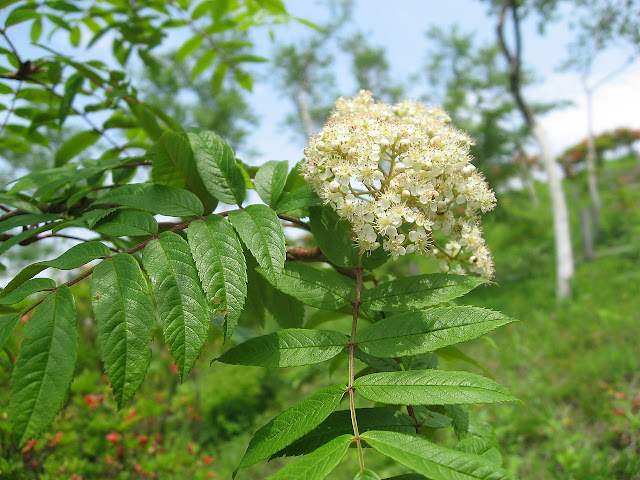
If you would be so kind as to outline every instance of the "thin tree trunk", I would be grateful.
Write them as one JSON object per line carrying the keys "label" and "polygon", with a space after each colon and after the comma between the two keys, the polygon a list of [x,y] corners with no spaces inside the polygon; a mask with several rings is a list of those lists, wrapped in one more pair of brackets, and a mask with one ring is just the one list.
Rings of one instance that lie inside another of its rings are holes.
{"label": "thin tree trunk", "polygon": [[[588,261],[595,259],[594,243],[593,238],[593,231],[591,225],[591,219],[588,210],[582,206],[579,211],[581,236],[582,240],[584,259]],[[574,180],[571,184],[571,191],[574,204],[579,204],[580,200],[577,185]]]}
{"label": "thin tree trunk", "polygon": [[574,263],[569,224],[569,213],[557,165],[551,152],[546,132],[534,119],[533,122],[532,133],[541,148],[541,158],[547,175],[551,201],[556,255],[556,271],[557,277],[556,292],[557,298],[568,298],[571,294],[570,281],[574,274]]}
{"label": "thin tree trunk", "polygon": [[[565,298],[571,295],[570,281],[574,273],[574,259],[569,226],[569,214],[557,166],[551,151],[546,133],[536,120],[531,109],[522,96],[521,87],[521,57],[522,51],[520,21],[518,7],[519,3],[515,0],[503,0],[496,29],[499,46],[509,66],[510,89],[516,104],[522,115],[529,130],[535,138],[539,145],[541,159],[548,177],[548,182],[552,207],[556,263],[556,294],[558,298]],[[504,30],[505,16],[510,11],[513,27],[513,44],[510,49],[505,38]]]}
{"label": "thin tree trunk", "polygon": [[309,111],[307,98],[308,94],[306,90],[302,90],[297,97],[296,101],[299,113],[302,120],[306,136],[309,138],[313,135],[313,129],[312,122]]}
{"label": "thin tree trunk", "polygon": [[593,126],[593,91],[585,85],[586,102],[587,110],[587,126],[588,130],[587,143],[587,152],[586,159],[588,179],[588,186],[591,205],[591,217],[593,230],[597,236],[600,230],[600,218],[601,203],[598,186],[598,182],[596,168],[596,156],[597,156]]}

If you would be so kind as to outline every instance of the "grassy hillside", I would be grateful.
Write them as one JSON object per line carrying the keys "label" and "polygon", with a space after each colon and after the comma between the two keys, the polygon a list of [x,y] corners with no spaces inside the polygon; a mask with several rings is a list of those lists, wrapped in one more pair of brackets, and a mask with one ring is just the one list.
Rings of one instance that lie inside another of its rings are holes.
{"label": "grassy hillside", "polygon": [[[603,197],[602,228],[596,249],[599,258],[591,262],[582,261],[578,222],[580,203],[571,202],[572,229],[578,266],[573,284],[574,296],[570,301],[558,302],[554,299],[553,246],[550,210],[544,184],[538,185],[542,205],[535,210],[526,192],[514,192],[500,196],[498,209],[484,222],[487,240],[495,254],[498,286],[482,289],[465,298],[466,302],[498,309],[519,319],[521,323],[501,329],[490,335],[499,348],[489,350],[484,342],[475,342],[466,351],[488,361],[490,369],[501,383],[509,386],[528,406],[502,405],[488,409],[482,408],[500,436],[508,466],[523,479],[640,479],[640,176],[632,158],[610,163],[608,174],[600,179]],[[575,181],[583,202],[587,198],[583,178]]]}

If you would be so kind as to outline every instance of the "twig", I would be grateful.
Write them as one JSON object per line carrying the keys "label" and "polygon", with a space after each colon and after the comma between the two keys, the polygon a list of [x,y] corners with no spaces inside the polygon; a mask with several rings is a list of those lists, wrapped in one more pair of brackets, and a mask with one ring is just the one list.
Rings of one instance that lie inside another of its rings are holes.
{"label": "twig", "polygon": [[295,217],[290,216],[285,214],[277,214],[280,219],[286,220],[305,229],[305,230],[310,231],[311,227],[305,222]]}
{"label": "twig", "polygon": [[[86,112],[83,112],[73,107],[71,110],[73,113],[83,118],[85,121],[93,130],[101,135],[101,137],[108,141],[112,146],[120,151],[121,151],[125,148],[120,145],[114,140],[109,136],[105,130],[98,127],[88,116]],[[56,92],[53,87],[45,83],[34,79],[29,80],[43,87],[48,91],[57,97],[62,99],[62,96]]]}
{"label": "twig", "polygon": [[6,29],[4,28],[0,28],[0,34],[4,37],[13,53],[16,57],[20,65],[24,64],[23,63],[19,54],[15,46],[12,42],[11,40],[6,33]]}
{"label": "twig", "polygon": [[407,411],[409,415],[414,421],[415,425],[414,426],[416,434],[420,434],[421,433],[420,429],[420,425],[417,419],[412,405],[407,405]]}
{"label": "twig", "polygon": [[8,123],[9,120],[14,110],[15,106],[17,102],[18,96],[21,90],[23,83],[22,79],[19,83],[9,108],[7,111],[7,113],[2,125],[0,127],[0,132],[2,132]]}
{"label": "twig", "polygon": [[[22,312],[21,316],[26,314],[38,306],[50,294],[54,292],[59,288],[64,285],[69,287],[79,282],[93,273],[95,267],[92,267],[79,276],[54,288],[50,289],[48,294]],[[130,254],[135,253],[141,250],[150,242],[155,239],[157,239],[160,234],[152,235],[146,240],[126,251],[123,253]],[[188,227],[193,220],[189,220],[176,225],[168,231],[176,232]],[[104,258],[105,259],[114,258],[115,254]]]}
{"label": "twig", "polygon": [[322,256],[322,253],[318,246],[312,249],[306,249],[301,247],[291,246],[287,246],[286,249],[287,257],[291,257],[291,260],[297,259],[306,260],[318,260],[318,258]]}
{"label": "twig", "polygon": [[356,272],[356,285],[355,300],[353,304],[353,316],[349,347],[349,370],[348,389],[350,408],[350,413],[354,435],[354,440],[357,446],[360,466],[360,471],[363,472],[365,468],[363,454],[362,441],[360,437],[356,414],[355,399],[355,389],[354,385],[355,375],[355,337],[357,329],[357,322],[359,314],[360,300],[362,285],[362,276],[363,272],[362,261],[362,251],[359,256],[358,266]]}

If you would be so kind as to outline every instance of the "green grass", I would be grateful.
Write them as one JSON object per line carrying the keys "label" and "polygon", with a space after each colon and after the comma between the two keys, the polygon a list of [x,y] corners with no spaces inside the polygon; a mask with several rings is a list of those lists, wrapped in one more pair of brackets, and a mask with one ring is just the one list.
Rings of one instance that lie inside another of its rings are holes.
{"label": "green grass", "polygon": [[[611,178],[601,178],[603,199],[602,228],[596,247],[598,258],[590,262],[582,261],[578,220],[580,204],[571,204],[573,242],[578,263],[573,284],[574,296],[569,300],[558,302],[555,298],[554,260],[550,210],[544,184],[538,185],[542,205],[535,210],[525,192],[514,192],[500,196],[498,210],[485,223],[485,236],[495,255],[498,286],[481,289],[464,298],[465,302],[497,309],[520,319],[521,323],[502,328],[491,335],[499,349],[487,349],[485,343],[476,342],[465,349],[478,359],[484,359],[500,382],[510,387],[527,405],[503,405],[477,410],[486,414],[500,437],[508,467],[525,479],[640,479],[640,281],[640,185],[633,158],[610,164]],[[577,179],[583,206],[586,198],[583,179]]]}

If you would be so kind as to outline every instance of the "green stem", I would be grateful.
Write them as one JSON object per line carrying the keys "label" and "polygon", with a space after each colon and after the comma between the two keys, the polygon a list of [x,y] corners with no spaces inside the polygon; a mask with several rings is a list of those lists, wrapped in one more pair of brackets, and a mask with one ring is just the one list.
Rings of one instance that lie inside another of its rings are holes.
{"label": "green stem", "polygon": [[348,387],[350,407],[351,418],[354,435],[358,451],[360,468],[362,473],[365,469],[364,464],[363,451],[361,443],[356,415],[355,400],[355,387],[353,386],[355,377],[355,350],[356,344],[354,343],[357,327],[357,322],[359,314],[360,300],[362,285],[363,268],[362,265],[362,253],[361,251],[356,272],[356,292],[355,296],[352,326],[349,347],[349,376]]}

